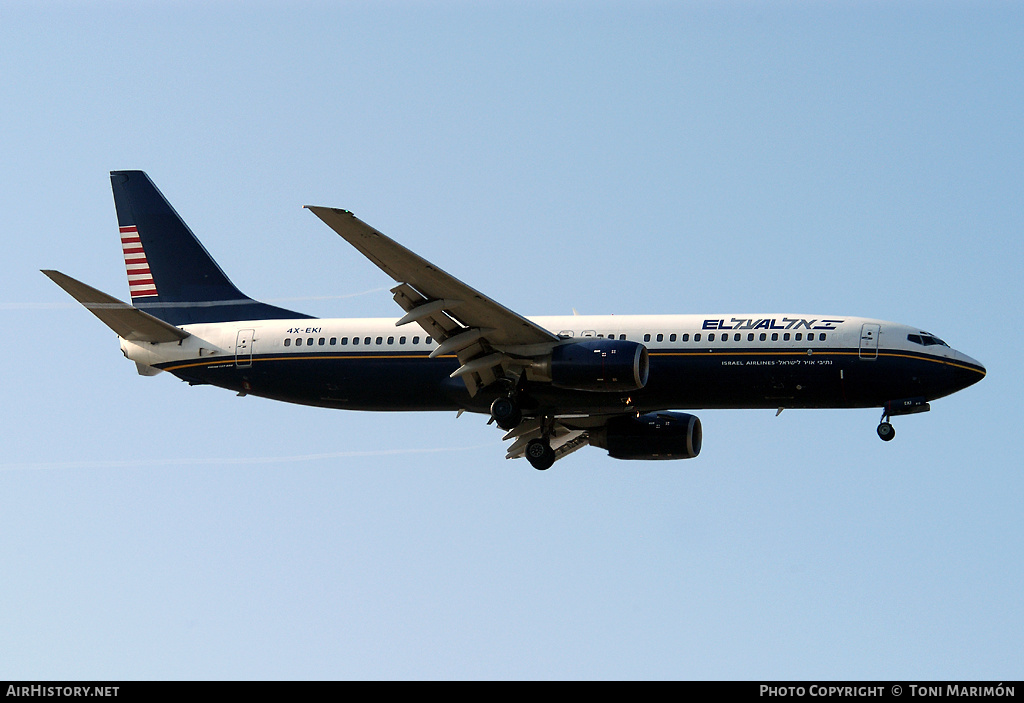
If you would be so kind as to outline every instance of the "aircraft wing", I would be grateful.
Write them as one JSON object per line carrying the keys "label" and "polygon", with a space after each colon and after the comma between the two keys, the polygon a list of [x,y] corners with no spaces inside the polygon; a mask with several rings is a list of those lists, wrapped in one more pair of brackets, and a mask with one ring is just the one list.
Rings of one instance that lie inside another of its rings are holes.
{"label": "aircraft wing", "polygon": [[521,316],[462,282],[358,219],[349,211],[326,207],[306,207],[400,285],[392,289],[395,301],[408,313],[395,324],[400,325],[415,322],[440,343],[431,356],[456,354],[461,364],[452,377],[462,377],[473,396],[480,387],[488,385],[509,372],[529,366],[529,358],[550,349],[559,340],[556,335]]}

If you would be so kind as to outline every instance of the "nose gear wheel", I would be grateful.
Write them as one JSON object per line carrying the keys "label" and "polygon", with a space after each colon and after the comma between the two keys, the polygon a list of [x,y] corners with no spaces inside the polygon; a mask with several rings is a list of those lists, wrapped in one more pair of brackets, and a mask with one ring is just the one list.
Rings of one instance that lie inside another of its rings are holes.
{"label": "nose gear wheel", "polygon": [[895,436],[895,431],[892,425],[889,421],[890,413],[889,413],[888,404],[883,411],[880,423],[877,428],[877,433],[880,439],[887,442],[892,441]]}

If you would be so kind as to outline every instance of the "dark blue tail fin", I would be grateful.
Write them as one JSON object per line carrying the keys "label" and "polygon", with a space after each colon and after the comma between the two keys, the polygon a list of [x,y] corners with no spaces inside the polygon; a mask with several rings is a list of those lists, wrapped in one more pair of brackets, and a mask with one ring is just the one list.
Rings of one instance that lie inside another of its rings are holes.
{"label": "dark blue tail fin", "polygon": [[235,287],[144,172],[140,171],[112,171],[110,176],[133,306],[174,325],[248,320],[306,318],[310,316],[252,300]]}

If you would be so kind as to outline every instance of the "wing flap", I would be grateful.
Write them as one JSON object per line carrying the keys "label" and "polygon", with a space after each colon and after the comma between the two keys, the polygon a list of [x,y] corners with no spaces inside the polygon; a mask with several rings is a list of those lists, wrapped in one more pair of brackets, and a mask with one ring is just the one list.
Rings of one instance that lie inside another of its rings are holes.
{"label": "wing flap", "polygon": [[[408,314],[396,322],[397,327],[414,321],[429,335],[439,342],[439,346],[430,354],[431,358],[455,352],[462,365],[487,354],[490,350],[479,342],[482,335],[472,335],[473,331],[480,328],[467,328],[453,318],[448,311],[461,305],[461,301],[446,299],[429,300],[409,284],[404,283],[392,289],[396,303]],[[485,368],[478,364],[476,371],[461,369],[456,375],[461,376],[471,396],[475,396],[479,389],[493,383],[499,372],[491,368]]]}
{"label": "wing flap", "polygon": [[402,284],[392,289],[395,301],[407,314],[396,322],[396,327],[415,322],[429,335],[440,341],[445,341],[450,337],[463,331],[464,327],[450,316],[446,311],[459,306],[461,301],[446,299],[429,300],[411,286],[407,284]]}

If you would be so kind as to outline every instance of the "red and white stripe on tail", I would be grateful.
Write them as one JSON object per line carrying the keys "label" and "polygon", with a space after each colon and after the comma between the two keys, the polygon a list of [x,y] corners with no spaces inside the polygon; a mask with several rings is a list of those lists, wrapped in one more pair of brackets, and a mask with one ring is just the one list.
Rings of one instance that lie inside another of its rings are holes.
{"label": "red and white stripe on tail", "polygon": [[136,226],[119,227],[130,292],[132,299],[157,296],[158,294],[155,284]]}

